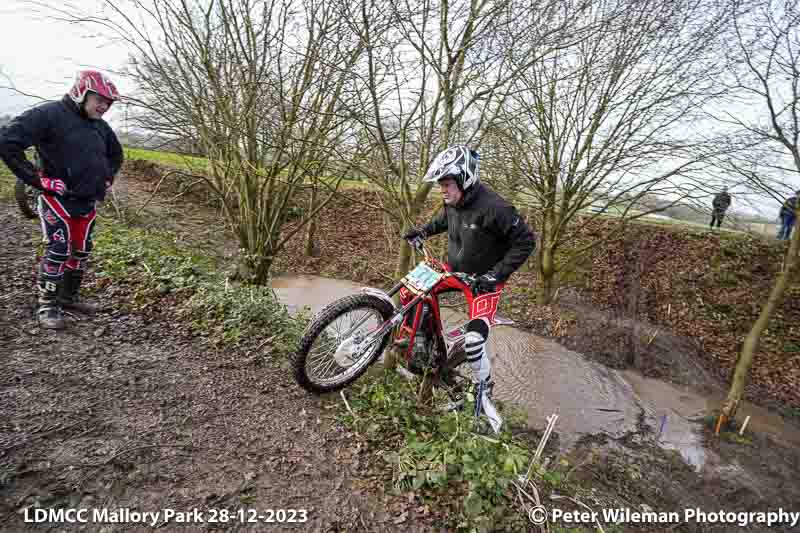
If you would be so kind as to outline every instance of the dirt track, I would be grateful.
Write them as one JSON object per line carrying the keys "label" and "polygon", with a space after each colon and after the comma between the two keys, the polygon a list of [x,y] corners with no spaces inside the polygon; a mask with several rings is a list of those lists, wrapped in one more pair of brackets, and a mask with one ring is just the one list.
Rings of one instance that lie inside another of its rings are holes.
{"label": "dirt track", "polygon": [[[307,509],[308,521],[293,527],[310,531],[341,531],[405,529],[414,517],[412,509],[403,525],[394,526],[395,517],[412,506],[407,500],[384,495],[378,467],[372,468],[361,442],[332,420],[333,409],[299,391],[282,368],[261,366],[254,354],[210,351],[169,323],[114,311],[123,295],[106,288],[95,300],[104,306],[104,312],[90,320],[69,319],[66,332],[48,332],[36,328],[32,290],[33,251],[37,240],[37,225],[21,219],[9,203],[0,206],[0,225],[11,235],[25,236],[6,243],[0,250],[0,408],[0,531],[47,530],[54,525],[24,523],[23,507],[109,509],[128,508],[146,513],[168,508],[180,511],[201,510],[208,521],[211,509]],[[234,519],[217,527],[236,530],[289,529],[290,525],[243,524]],[[130,524],[86,524],[86,531],[132,531]],[[167,523],[160,530],[196,530],[198,526]]]}

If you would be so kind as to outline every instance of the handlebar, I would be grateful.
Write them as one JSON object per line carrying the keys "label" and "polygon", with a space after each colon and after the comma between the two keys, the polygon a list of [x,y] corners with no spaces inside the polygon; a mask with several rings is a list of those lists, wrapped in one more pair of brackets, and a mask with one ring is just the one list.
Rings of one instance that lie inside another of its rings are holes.
{"label": "handlebar", "polygon": [[[424,239],[420,237],[414,237],[413,239],[405,239],[411,247],[424,255],[426,261],[436,264],[440,263],[427,248],[424,243]],[[449,272],[449,275],[455,277],[471,288],[478,276],[461,272]]]}
{"label": "handlebar", "polygon": [[451,272],[450,274],[466,284],[472,286],[478,276],[461,272]]}

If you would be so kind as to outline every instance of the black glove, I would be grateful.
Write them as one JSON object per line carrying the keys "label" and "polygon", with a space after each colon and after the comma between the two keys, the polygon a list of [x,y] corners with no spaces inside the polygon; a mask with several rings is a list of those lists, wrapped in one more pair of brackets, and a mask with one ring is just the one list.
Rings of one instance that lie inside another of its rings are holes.
{"label": "black glove", "polygon": [[425,232],[419,227],[413,227],[408,229],[403,233],[402,238],[406,240],[412,240],[416,238],[420,238],[424,240],[426,236]]}
{"label": "black glove", "polygon": [[482,293],[488,293],[496,291],[497,285],[499,282],[495,274],[491,271],[476,277],[472,284],[472,289],[475,294]]}

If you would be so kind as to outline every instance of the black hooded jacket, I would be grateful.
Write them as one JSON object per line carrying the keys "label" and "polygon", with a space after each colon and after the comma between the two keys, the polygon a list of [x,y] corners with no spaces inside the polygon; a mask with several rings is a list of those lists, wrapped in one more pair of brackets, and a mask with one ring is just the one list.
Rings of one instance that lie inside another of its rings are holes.
{"label": "black hooded jacket", "polygon": [[445,206],[430,222],[421,228],[428,236],[448,231],[448,262],[454,271],[480,275],[490,271],[502,282],[506,281],[512,273],[522,266],[536,247],[535,236],[515,208],[487,186],[480,183],[465,194],[462,202],[457,206]]}
{"label": "black hooded jacket", "polygon": [[714,210],[723,212],[727,210],[731,203],[731,197],[729,193],[725,192],[716,194],[712,202],[712,206]]}
{"label": "black hooded jacket", "polygon": [[41,157],[44,175],[51,178],[58,178],[64,181],[67,189],[63,202],[68,209],[70,204],[93,204],[95,200],[102,200],[105,195],[105,180],[111,180],[121,167],[123,160],[123,150],[115,134],[104,120],[89,120],[69,97],[65,96],[62,100],[48,102],[26,111],[0,130],[0,157],[18,178],[30,185],[39,187],[39,180],[35,168],[25,156],[25,150],[32,146],[36,147]]}

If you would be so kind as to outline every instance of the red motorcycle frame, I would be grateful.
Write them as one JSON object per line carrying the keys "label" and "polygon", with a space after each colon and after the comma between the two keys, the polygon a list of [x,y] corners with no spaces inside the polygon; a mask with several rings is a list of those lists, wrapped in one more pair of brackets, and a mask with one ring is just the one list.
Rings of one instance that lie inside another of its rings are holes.
{"label": "red motorcycle frame", "polygon": [[[379,358],[393,338],[396,346],[405,347],[405,366],[413,372],[429,374],[435,386],[443,387],[451,397],[462,397],[470,381],[455,370],[465,361],[463,327],[457,327],[447,332],[443,330],[439,294],[460,290],[465,297],[469,306],[471,318],[484,318],[491,326],[511,324],[511,321],[499,319],[496,314],[501,290],[476,296],[471,289],[475,278],[471,275],[450,270],[449,266],[433,257],[419,238],[409,242],[423,257],[422,261],[387,292],[365,287],[361,293],[345,297],[330,304],[314,317],[304,333],[293,359],[295,378],[302,387],[314,393],[333,392],[344,388],[361,376],[373,362]],[[421,331],[425,333],[425,351],[429,358],[420,365],[414,364],[415,343]],[[345,327],[341,332],[337,322],[351,313],[357,314]],[[315,375],[314,368],[336,372],[332,377]],[[401,292],[402,305],[398,306],[391,298]],[[425,305],[430,312],[425,316]]]}

